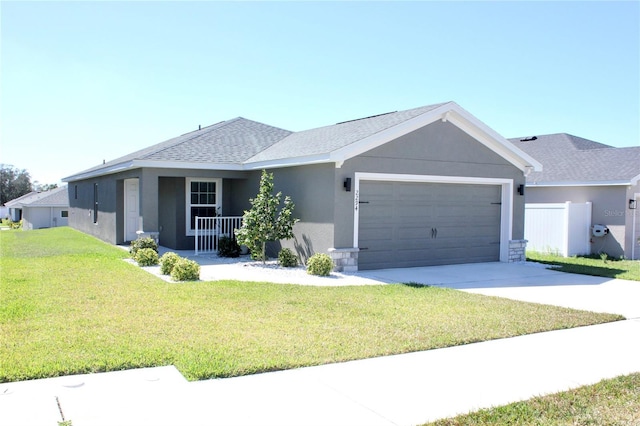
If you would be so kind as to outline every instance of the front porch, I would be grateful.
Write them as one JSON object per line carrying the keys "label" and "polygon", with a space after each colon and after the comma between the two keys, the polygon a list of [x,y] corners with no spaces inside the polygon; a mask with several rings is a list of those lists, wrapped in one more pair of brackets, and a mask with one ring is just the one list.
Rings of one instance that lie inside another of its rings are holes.
{"label": "front porch", "polygon": [[203,217],[195,216],[195,255],[216,253],[218,249],[219,239],[225,237],[235,240],[235,230],[242,226],[242,216],[229,216]]}

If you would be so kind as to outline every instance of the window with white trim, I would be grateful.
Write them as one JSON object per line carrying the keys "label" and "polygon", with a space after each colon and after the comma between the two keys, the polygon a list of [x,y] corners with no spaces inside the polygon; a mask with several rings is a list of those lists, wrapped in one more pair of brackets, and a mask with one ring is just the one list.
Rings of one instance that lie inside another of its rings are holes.
{"label": "window with white trim", "polygon": [[222,185],[221,179],[207,178],[186,178],[186,231],[187,235],[193,235],[195,231],[195,217],[213,217],[217,216],[221,207]]}

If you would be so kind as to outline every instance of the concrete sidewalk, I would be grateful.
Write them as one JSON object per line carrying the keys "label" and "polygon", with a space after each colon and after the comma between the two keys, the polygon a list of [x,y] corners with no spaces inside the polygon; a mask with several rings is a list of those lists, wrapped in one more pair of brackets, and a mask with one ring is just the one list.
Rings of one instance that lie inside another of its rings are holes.
{"label": "concrete sidewalk", "polygon": [[65,416],[74,426],[93,425],[254,425],[415,425],[437,419],[597,382],[602,379],[640,371],[640,354],[636,343],[640,332],[640,320],[628,320],[613,323],[491,341],[457,347],[227,379],[187,382],[172,366],[2,384],[0,388],[0,425],[56,425],[61,419],[56,397]]}

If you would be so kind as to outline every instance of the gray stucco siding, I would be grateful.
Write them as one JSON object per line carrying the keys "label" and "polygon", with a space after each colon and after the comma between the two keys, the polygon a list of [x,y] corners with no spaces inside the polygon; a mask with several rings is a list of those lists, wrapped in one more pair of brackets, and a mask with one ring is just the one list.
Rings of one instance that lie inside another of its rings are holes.
{"label": "gray stucco siding", "polygon": [[591,253],[598,253],[603,252],[615,257],[624,256],[631,257],[631,247],[632,211],[628,209],[628,192],[629,186],[592,186],[540,187],[530,186],[526,188],[526,203],[563,203],[568,201],[576,203],[592,202],[592,224],[599,224],[607,226],[611,234],[601,238],[592,238]]}
{"label": "gray stucco siding", "polygon": [[[282,191],[283,196],[290,195],[295,206],[294,216],[301,220],[294,227],[295,239],[281,242],[282,247],[289,247],[304,260],[314,253],[326,253],[328,249],[334,247],[334,202],[336,190],[335,185],[335,165],[331,163],[267,170],[274,174],[274,192]],[[251,198],[257,193],[258,185],[256,184]],[[277,254],[272,252],[271,256]]]}
{"label": "gray stucco siding", "polygon": [[[525,177],[521,170],[452,124],[438,121],[346,161],[336,173],[336,185],[340,184],[348,177],[354,179],[356,172],[445,176],[458,176],[484,178],[497,178],[513,180],[513,210],[512,239],[522,239],[524,235],[524,198],[515,191],[519,184],[525,184]],[[336,247],[353,247],[353,223],[354,191],[337,194],[335,215],[345,221],[340,225],[340,232],[336,232]]]}
{"label": "gray stucco siding", "polygon": [[[69,225],[74,228],[112,244],[122,243],[124,239],[123,230],[123,219],[116,213],[123,208],[123,179],[139,177],[140,168],[123,173],[70,182],[68,186],[70,207],[69,216]],[[97,183],[98,201],[98,220],[94,224],[94,187]]]}

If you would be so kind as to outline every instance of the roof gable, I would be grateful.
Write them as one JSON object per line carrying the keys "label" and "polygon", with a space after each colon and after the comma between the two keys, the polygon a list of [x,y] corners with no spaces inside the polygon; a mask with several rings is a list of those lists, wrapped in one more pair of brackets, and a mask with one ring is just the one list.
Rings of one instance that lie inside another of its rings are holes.
{"label": "roof gable", "polygon": [[589,185],[612,184],[634,184],[640,177],[640,147],[617,148],[597,142],[567,134],[559,134],[543,135],[523,140],[519,138],[510,139],[514,144],[535,158],[543,164],[544,170],[532,172],[527,178],[527,183],[531,185]]}
{"label": "roof gable", "polygon": [[289,136],[266,150],[251,158],[245,165],[250,168],[260,168],[304,164],[316,162],[334,162],[339,166],[347,160],[439,120],[450,122],[522,170],[529,168],[537,169],[542,168],[540,164],[454,102],[448,102],[408,110],[379,115],[296,133]]}

